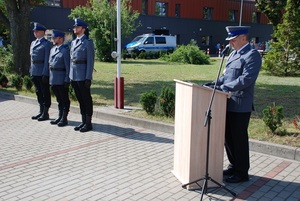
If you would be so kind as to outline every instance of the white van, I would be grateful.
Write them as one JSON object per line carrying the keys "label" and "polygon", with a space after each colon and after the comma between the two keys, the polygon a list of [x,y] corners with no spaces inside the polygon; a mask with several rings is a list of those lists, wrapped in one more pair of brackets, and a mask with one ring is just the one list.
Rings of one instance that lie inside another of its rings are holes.
{"label": "white van", "polygon": [[126,45],[126,49],[129,55],[131,52],[135,52],[138,54],[141,52],[161,52],[159,51],[166,52],[171,52],[175,50],[176,48],[176,37],[174,36],[164,35],[144,34],[134,38],[130,43]]}

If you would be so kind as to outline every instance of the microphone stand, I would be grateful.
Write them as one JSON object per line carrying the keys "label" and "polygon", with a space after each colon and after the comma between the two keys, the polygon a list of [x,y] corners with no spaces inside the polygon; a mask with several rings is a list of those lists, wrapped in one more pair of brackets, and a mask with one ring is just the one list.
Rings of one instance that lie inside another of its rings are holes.
{"label": "microphone stand", "polygon": [[221,68],[222,68],[225,56],[225,52],[229,49],[229,45],[228,44],[222,52],[222,59],[218,72],[216,81],[214,85],[209,104],[208,108],[206,112],[206,117],[204,123],[204,127],[208,126],[207,133],[207,140],[206,159],[206,163],[205,176],[204,176],[201,178],[183,185],[181,187],[186,189],[187,186],[192,184],[195,183],[200,187],[202,187],[197,183],[200,181],[204,180],[203,185],[201,191],[201,195],[200,200],[202,201],[203,197],[203,195],[207,193],[207,187],[208,181],[211,181],[217,185],[218,185],[219,188],[223,188],[235,197],[236,195],[237,194],[230,190],[225,186],[226,185],[221,184],[215,180],[211,177],[210,178],[208,170],[209,164],[209,158],[210,138],[210,134],[211,118],[212,120],[211,113],[211,109],[215,93],[217,85],[217,80],[219,79]]}

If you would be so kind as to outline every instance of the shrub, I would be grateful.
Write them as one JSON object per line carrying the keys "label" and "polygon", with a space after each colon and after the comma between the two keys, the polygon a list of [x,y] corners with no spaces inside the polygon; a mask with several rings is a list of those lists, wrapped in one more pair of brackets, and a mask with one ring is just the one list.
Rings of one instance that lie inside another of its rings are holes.
{"label": "shrub", "polygon": [[141,59],[145,59],[147,57],[147,53],[143,51],[139,53],[138,58]]}
{"label": "shrub", "polygon": [[75,93],[75,92],[72,86],[70,84],[69,89],[69,95],[71,100],[77,101],[77,99]]}
{"label": "shrub", "polygon": [[141,103],[142,107],[146,112],[148,114],[153,114],[155,111],[155,107],[157,100],[157,94],[155,90],[150,90],[152,91],[146,92],[142,94],[139,102]]}
{"label": "shrub", "polygon": [[4,65],[2,70],[4,71],[2,72],[8,73],[12,73],[14,68],[13,57],[13,55],[11,45],[8,45],[6,49],[2,47],[0,47],[0,62]]}
{"label": "shrub", "polygon": [[162,89],[159,99],[160,103],[160,108],[163,112],[165,116],[170,117],[174,117],[175,115],[175,92],[171,89],[165,86]]}
{"label": "shrub", "polygon": [[21,90],[23,85],[23,80],[21,76],[19,75],[13,75],[12,78],[12,86],[14,86],[17,90]]}
{"label": "shrub", "polygon": [[264,123],[268,126],[272,133],[273,134],[275,134],[275,131],[278,127],[282,126],[282,121],[283,117],[284,117],[282,112],[283,108],[282,106],[276,106],[275,103],[271,106],[267,106],[263,111],[263,119]]}
{"label": "shrub", "polygon": [[0,85],[3,87],[7,87],[8,81],[8,77],[7,79],[6,75],[5,75],[1,73],[0,74]]}
{"label": "shrub", "polygon": [[137,57],[137,53],[133,51],[131,53],[131,58],[136,59]]}
{"label": "shrub", "polygon": [[30,91],[33,86],[33,83],[31,79],[27,74],[25,77],[24,75],[23,81],[24,85],[26,89],[26,90]]}
{"label": "shrub", "polygon": [[209,56],[207,55],[201,50],[199,48],[197,45],[196,41],[192,40],[189,45],[182,45],[177,48],[173,53],[166,55],[165,54],[162,58],[167,61],[171,62],[175,62],[191,64],[209,64]]}

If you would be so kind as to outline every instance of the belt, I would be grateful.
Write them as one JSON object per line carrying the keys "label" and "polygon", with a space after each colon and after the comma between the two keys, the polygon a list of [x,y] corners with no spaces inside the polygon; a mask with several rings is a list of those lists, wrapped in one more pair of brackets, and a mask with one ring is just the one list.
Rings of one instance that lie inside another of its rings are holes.
{"label": "belt", "polygon": [[72,60],[72,63],[75,64],[87,64],[87,61],[85,60]]}
{"label": "belt", "polygon": [[50,65],[50,70],[53,71],[66,71],[66,69],[65,68],[61,68],[51,67]]}
{"label": "belt", "polygon": [[34,64],[43,64],[45,62],[42,60],[36,60],[31,62]]}

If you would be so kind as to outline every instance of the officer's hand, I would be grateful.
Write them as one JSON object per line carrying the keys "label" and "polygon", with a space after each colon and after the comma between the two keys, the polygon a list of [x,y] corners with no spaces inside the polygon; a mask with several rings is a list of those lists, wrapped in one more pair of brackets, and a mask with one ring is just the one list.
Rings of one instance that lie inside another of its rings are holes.
{"label": "officer's hand", "polygon": [[225,92],[229,92],[228,88],[226,86],[222,85],[221,84],[220,89]]}
{"label": "officer's hand", "polygon": [[42,83],[45,84],[49,84],[49,76],[42,76]]}
{"label": "officer's hand", "polygon": [[64,88],[67,89],[69,89],[70,83],[65,82],[64,84]]}
{"label": "officer's hand", "polygon": [[91,84],[91,80],[85,80],[85,86],[86,88],[90,88]]}
{"label": "officer's hand", "polygon": [[202,84],[202,86],[212,87],[210,86],[215,85],[215,82],[209,82],[207,83]]}

